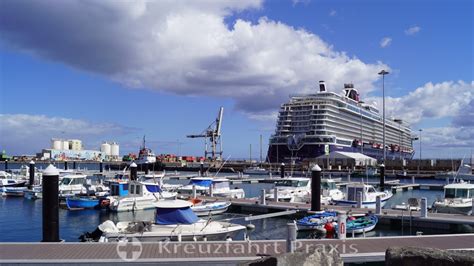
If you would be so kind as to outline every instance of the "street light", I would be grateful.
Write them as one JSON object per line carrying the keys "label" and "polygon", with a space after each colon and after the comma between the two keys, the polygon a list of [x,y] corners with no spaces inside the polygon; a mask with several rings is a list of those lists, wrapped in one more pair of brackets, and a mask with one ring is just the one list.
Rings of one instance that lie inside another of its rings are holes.
{"label": "street light", "polygon": [[385,164],[386,160],[386,156],[385,139],[385,98],[384,81],[384,76],[390,73],[389,72],[384,70],[383,70],[378,73],[380,75],[382,75],[383,81],[383,163]]}
{"label": "street light", "polygon": [[420,169],[422,154],[422,147],[421,143],[422,145],[421,135],[422,129],[419,129],[419,137],[420,153],[418,167],[418,174],[420,174]]}
{"label": "street light", "polygon": [[359,101],[360,107],[359,106],[360,120],[360,134],[361,148],[361,152],[363,155],[363,130],[362,123],[363,125],[362,116],[362,104],[364,104],[364,101]]}

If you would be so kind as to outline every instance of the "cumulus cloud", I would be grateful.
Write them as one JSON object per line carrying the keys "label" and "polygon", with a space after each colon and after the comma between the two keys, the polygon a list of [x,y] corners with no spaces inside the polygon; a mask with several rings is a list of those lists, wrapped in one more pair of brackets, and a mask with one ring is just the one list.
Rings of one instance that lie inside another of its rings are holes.
{"label": "cumulus cloud", "polygon": [[[50,117],[43,115],[15,114],[0,114],[0,147],[9,151],[13,151],[19,154],[30,154],[34,152],[50,146],[50,139],[55,137],[60,138],[77,138],[83,140],[86,146],[90,143],[98,144],[104,138],[120,136],[134,131],[134,129],[111,123],[93,123],[82,120],[58,117]],[[91,148],[98,149],[98,147],[88,147]]]}
{"label": "cumulus cloud", "polygon": [[384,37],[380,42],[380,47],[384,48],[389,46],[391,43],[392,42],[392,38],[388,37]]}
{"label": "cumulus cloud", "polygon": [[421,27],[417,26],[413,26],[405,30],[405,34],[408,35],[416,35],[421,29]]}
{"label": "cumulus cloud", "polygon": [[240,11],[262,8],[261,1],[119,1],[50,1],[4,0],[0,9],[2,41],[11,48],[27,52],[46,59],[60,62],[78,69],[97,73],[131,88],[144,88],[182,95],[200,95],[233,98],[237,108],[245,113],[259,115],[273,111],[292,93],[302,93],[314,91],[318,80],[325,80],[329,87],[340,87],[344,82],[351,81],[358,86],[364,95],[374,89],[373,83],[378,78],[377,71],[390,68],[381,62],[367,63],[337,50],[313,33],[263,17],[254,23],[240,19],[226,22],[230,15],[237,17]]}

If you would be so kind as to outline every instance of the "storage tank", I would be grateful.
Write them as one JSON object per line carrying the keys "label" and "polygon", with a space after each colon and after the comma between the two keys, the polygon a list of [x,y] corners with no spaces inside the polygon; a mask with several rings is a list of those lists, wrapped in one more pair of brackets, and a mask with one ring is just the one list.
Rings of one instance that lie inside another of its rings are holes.
{"label": "storage tank", "polygon": [[71,139],[73,140],[69,140],[70,144],[70,149],[80,151],[78,150],[82,150],[82,141],[77,139]]}
{"label": "storage tank", "polygon": [[59,150],[63,149],[62,148],[62,141],[58,139],[52,139],[52,149]]}
{"label": "storage tank", "polygon": [[102,154],[109,156],[111,155],[111,145],[109,143],[105,142],[101,144],[101,150]]}
{"label": "storage tank", "polygon": [[114,141],[111,145],[111,155],[113,156],[117,156],[118,158],[119,154],[119,145],[115,142]]}
{"label": "storage tank", "polygon": [[64,140],[63,142],[62,140],[62,149],[65,150],[69,150],[69,141],[68,140]]}

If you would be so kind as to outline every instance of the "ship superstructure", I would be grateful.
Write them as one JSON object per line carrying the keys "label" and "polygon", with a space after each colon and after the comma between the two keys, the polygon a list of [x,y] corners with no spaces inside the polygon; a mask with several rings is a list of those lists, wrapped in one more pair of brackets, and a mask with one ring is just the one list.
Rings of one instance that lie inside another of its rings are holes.
{"label": "ship superstructure", "polygon": [[[352,84],[344,84],[343,94],[327,91],[325,82],[320,80],[319,90],[316,94],[296,95],[291,96],[289,102],[281,105],[275,133],[270,139],[268,158],[269,162],[281,162],[293,160],[298,161],[308,158],[315,158],[328,152],[339,151],[359,152],[380,160],[383,156],[383,119],[375,105],[365,103],[359,100],[359,94]],[[412,145],[413,138],[409,126],[400,119],[385,119],[385,144],[387,160],[392,159],[411,159],[414,153]]]}

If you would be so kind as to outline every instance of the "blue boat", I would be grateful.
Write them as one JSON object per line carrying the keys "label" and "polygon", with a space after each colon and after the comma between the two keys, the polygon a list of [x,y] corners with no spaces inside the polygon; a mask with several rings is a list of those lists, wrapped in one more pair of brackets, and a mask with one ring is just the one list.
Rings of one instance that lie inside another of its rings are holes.
{"label": "blue boat", "polygon": [[307,216],[301,219],[296,221],[298,231],[307,230],[322,230],[325,224],[329,222],[333,222],[337,221],[337,212],[333,211],[323,211],[317,213],[313,215]]}
{"label": "blue boat", "polygon": [[369,231],[373,230],[378,222],[378,217],[375,215],[367,215],[362,217],[356,218],[352,220],[348,219],[346,229],[347,233],[351,234],[353,233],[357,234],[369,232]]}
{"label": "blue boat", "polygon": [[66,205],[69,210],[89,209],[97,208],[99,205],[99,201],[101,201],[97,198],[79,197],[69,197],[67,198],[66,199]]}

